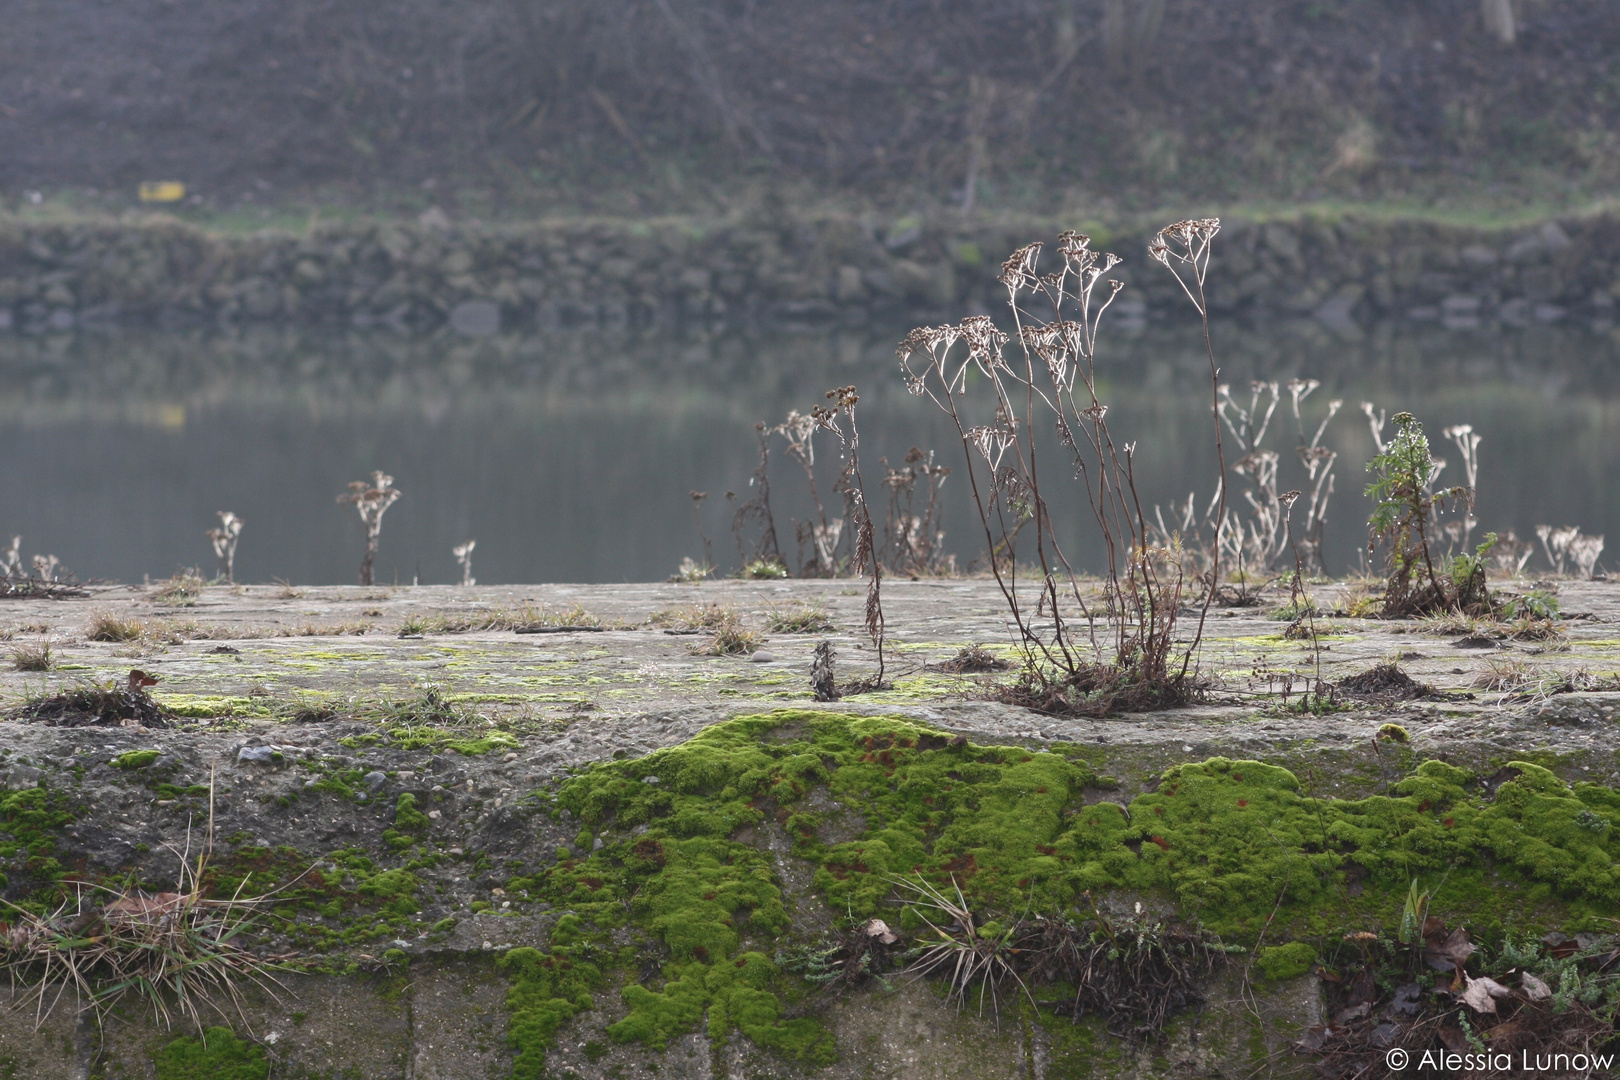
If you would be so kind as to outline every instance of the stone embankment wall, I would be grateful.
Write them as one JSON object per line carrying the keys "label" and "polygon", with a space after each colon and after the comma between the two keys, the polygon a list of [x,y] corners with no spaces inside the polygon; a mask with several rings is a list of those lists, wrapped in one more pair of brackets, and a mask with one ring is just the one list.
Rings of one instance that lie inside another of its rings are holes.
{"label": "stone embankment wall", "polygon": [[[447,323],[471,335],[569,322],[664,323],[739,319],[849,320],[904,315],[921,321],[952,319],[1000,304],[999,264],[1011,250],[1033,239],[1053,240],[1061,226],[1050,222],[979,223],[956,220],[879,222],[840,215],[706,224],[695,220],[549,221],[491,226],[455,223],[431,211],[415,222],[333,223],[305,231],[226,235],[165,218],[39,222],[0,219],[0,331],[47,332],[102,325],[270,322],[430,327]],[[1620,285],[1620,218],[1601,215],[1490,229],[1423,221],[1306,218],[1229,224],[1216,243],[1209,298],[1218,313],[1314,318],[1330,325],[1394,318],[1434,320],[1460,326],[1488,322],[1611,321]],[[1146,232],[1093,230],[1098,243],[1127,259],[1115,273],[1128,283],[1115,315],[1130,321],[1186,303],[1171,277],[1146,258]]]}

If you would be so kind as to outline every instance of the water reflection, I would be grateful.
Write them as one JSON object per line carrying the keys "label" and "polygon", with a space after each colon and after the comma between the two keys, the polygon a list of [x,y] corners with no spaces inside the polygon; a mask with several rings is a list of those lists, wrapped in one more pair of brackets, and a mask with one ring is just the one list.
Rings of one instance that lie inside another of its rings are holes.
{"label": "water reflection", "polygon": [[[705,526],[722,561],[734,561],[723,492],[744,491],[755,458],[753,423],[811,407],[833,385],[857,384],[865,455],[898,461],[912,445],[938,448],[947,464],[961,462],[953,434],[931,405],[905,394],[892,353],[906,327],[721,331],[673,338],[654,332],[580,332],[481,339],[265,330],[232,333],[128,332],[110,336],[0,337],[0,532],[24,534],[24,554],[52,551],[81,576],[134,580],[212,561],[204,533],[221,509],[246,518],[237,564],[241,580],[353,581],[363,539],[352,511],[333,502],[348,481],[385,468],[406,495],[386,517],[377,580],[457,581],[451,546],[476,536],[475,570],[482,581],[610,581],[660,579],[700,546],[687,491],[710,491]],[[1216,344],[1229,382],[1307,377],[1324,383],[1306,409],[1314,417],[1332,396],[1347,401],[1325,441],[1340,453],[1337,500],[1329,516],[1327,564],[1337,571],[1356,563],[1364,533],[1363,466],[1373,447],[1358,402],[1415,412],[1432,432],[1466,421],[1483,435],[1479,517],[1483,527],[1527,532],[1542,521],[1620,536],[1617,340],[1612,333],[1554,327],[1468,333],[1399,325],[1335,334],[1313,324],[1261,326],[1217,325]],[[1118,332],[1104,342],[1100,373],[1115,433],[1138,442],[1137,471],[1147,503],[1212,492],[1206,364],[1192,326]],[[801,478],[780,461],[773,493],[783,537],[807,510]],[[947,547],[970,559],[976,549],[960,482],[948,482]],[[1283,486],[1300,486],[1290,431],[1277,429],[1267,443],[1284,454]],[[1077,498],[1067,528],[1084,564],[1087,534]]]}

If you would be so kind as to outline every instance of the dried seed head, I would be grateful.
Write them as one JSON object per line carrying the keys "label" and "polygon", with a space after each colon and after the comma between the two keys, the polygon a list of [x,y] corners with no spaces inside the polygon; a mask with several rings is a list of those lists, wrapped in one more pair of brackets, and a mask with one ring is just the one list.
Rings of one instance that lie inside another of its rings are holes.
{"label": "dried seed head", "polygon": [[1022,289],[1035,287],[1039,282],[1034,270],[1043,246],[1040,242],[1035,242],[1016,250],[1004,263],[998,280],[1012,292],[1016,292]]}

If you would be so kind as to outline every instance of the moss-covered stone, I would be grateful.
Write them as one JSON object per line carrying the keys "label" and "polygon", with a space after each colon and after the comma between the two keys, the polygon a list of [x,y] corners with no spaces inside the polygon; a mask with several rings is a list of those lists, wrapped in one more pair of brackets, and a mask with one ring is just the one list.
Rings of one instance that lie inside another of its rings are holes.
{"label": "moss-covered stone", "polygon": [[61,878],[63,867],[56,854],[56,832],[75,818],[64,795],[41,785],[9,792],[0,792],[0,889],[11,901],[31,910],[42,911],[45,904],[55,899],[54,886]]}
{"label": "moss-covered stone", "polygon": [[[787,711],[717,724],[686,743],[639,759],[599,764],[559,786],[552,805],[583,823],[579,846],[596,850],[510,884],[572,909],[601,929],[631,922],[668,950],[661,984],[626,988],[627,1017],[607,1029],[613,1038],[661,1046],[707,1019],[711,1038],[739,1029],[756,1043],[808,1062],[830,1059],[833,1049],[814,1019],[782,1020],[791,984],[769,958],[771,944],[794,931],[769,854],[740,839],[743,827],[780,826],[831,908],[856,918],[876,913],[905,876],[957,882],[976,910],[994,916],[1073,911],[1087,892],[1160,895],[1184,917],[1238,941],[1253,939],[1270,920],[1276,936],[1303,938],[1392,923],[1413,878],[1428,881],[1435,910],[1473,919],[1485,929],[1538,913],[1576,926],[1617,912],[1613,821],[1620,793],[1594,783],[1570,786],[1540,766],[1521,762],[1483,786],[1468,770],[1437,761],[1422,762],[1388,794],[1353,800],[1312,796],[1290,770],[1258,762],[1220,758],[1169,768],[1156,788],[1123,805],[1086,799],[1103,781],[1087,763],[1058,752],[976,745],[901,719]],[[1256,959],[1267,979],[1287,979],[1308,970],[1316,948],[1301,940],[1279,943]],[[824,817],[805,798],[815,789],[861,823],[860,836],[835,842],[823,836]],[[566,1009],[550,1005],[532,1032],[548,1044]],[[1504,881],[1517,886],[1506,902],[1499,890]]]}
{"label": "moss-covered stone", "polygon": [[1268,981],[1277,981],[1295,978],[1308,972],[1316,960],[1316,949],[1307,942],[1291,942],[1283,945],[1267,946],[1259,949],[1254,958],[1253,970],[1261,978]]}
{"label": "moss-covered stone", "polygon": [[201,1039],[184,1036],[164,1046],[155,1056],[153,1064],[156,1080],[267,1080],[270,1074],[270,1065],[262,1047],[237,1037],[229,1028],[209,1027]]}

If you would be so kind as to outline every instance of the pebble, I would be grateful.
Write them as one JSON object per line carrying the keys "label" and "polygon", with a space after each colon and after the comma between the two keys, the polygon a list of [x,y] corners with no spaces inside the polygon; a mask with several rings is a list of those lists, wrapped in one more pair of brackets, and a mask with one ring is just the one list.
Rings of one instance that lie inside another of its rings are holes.
{"label": "pebble", "polygon": [[387,777],[385,772],[374,770],[365,774],[362,779],[368,786],[374,790],[378,788],[387,781]]}
{"label": "pebble", "polygon": [[773,662],[777,659],[770,651],[760,650],[750,655],[749,661],[753,663],[768,663]]}

